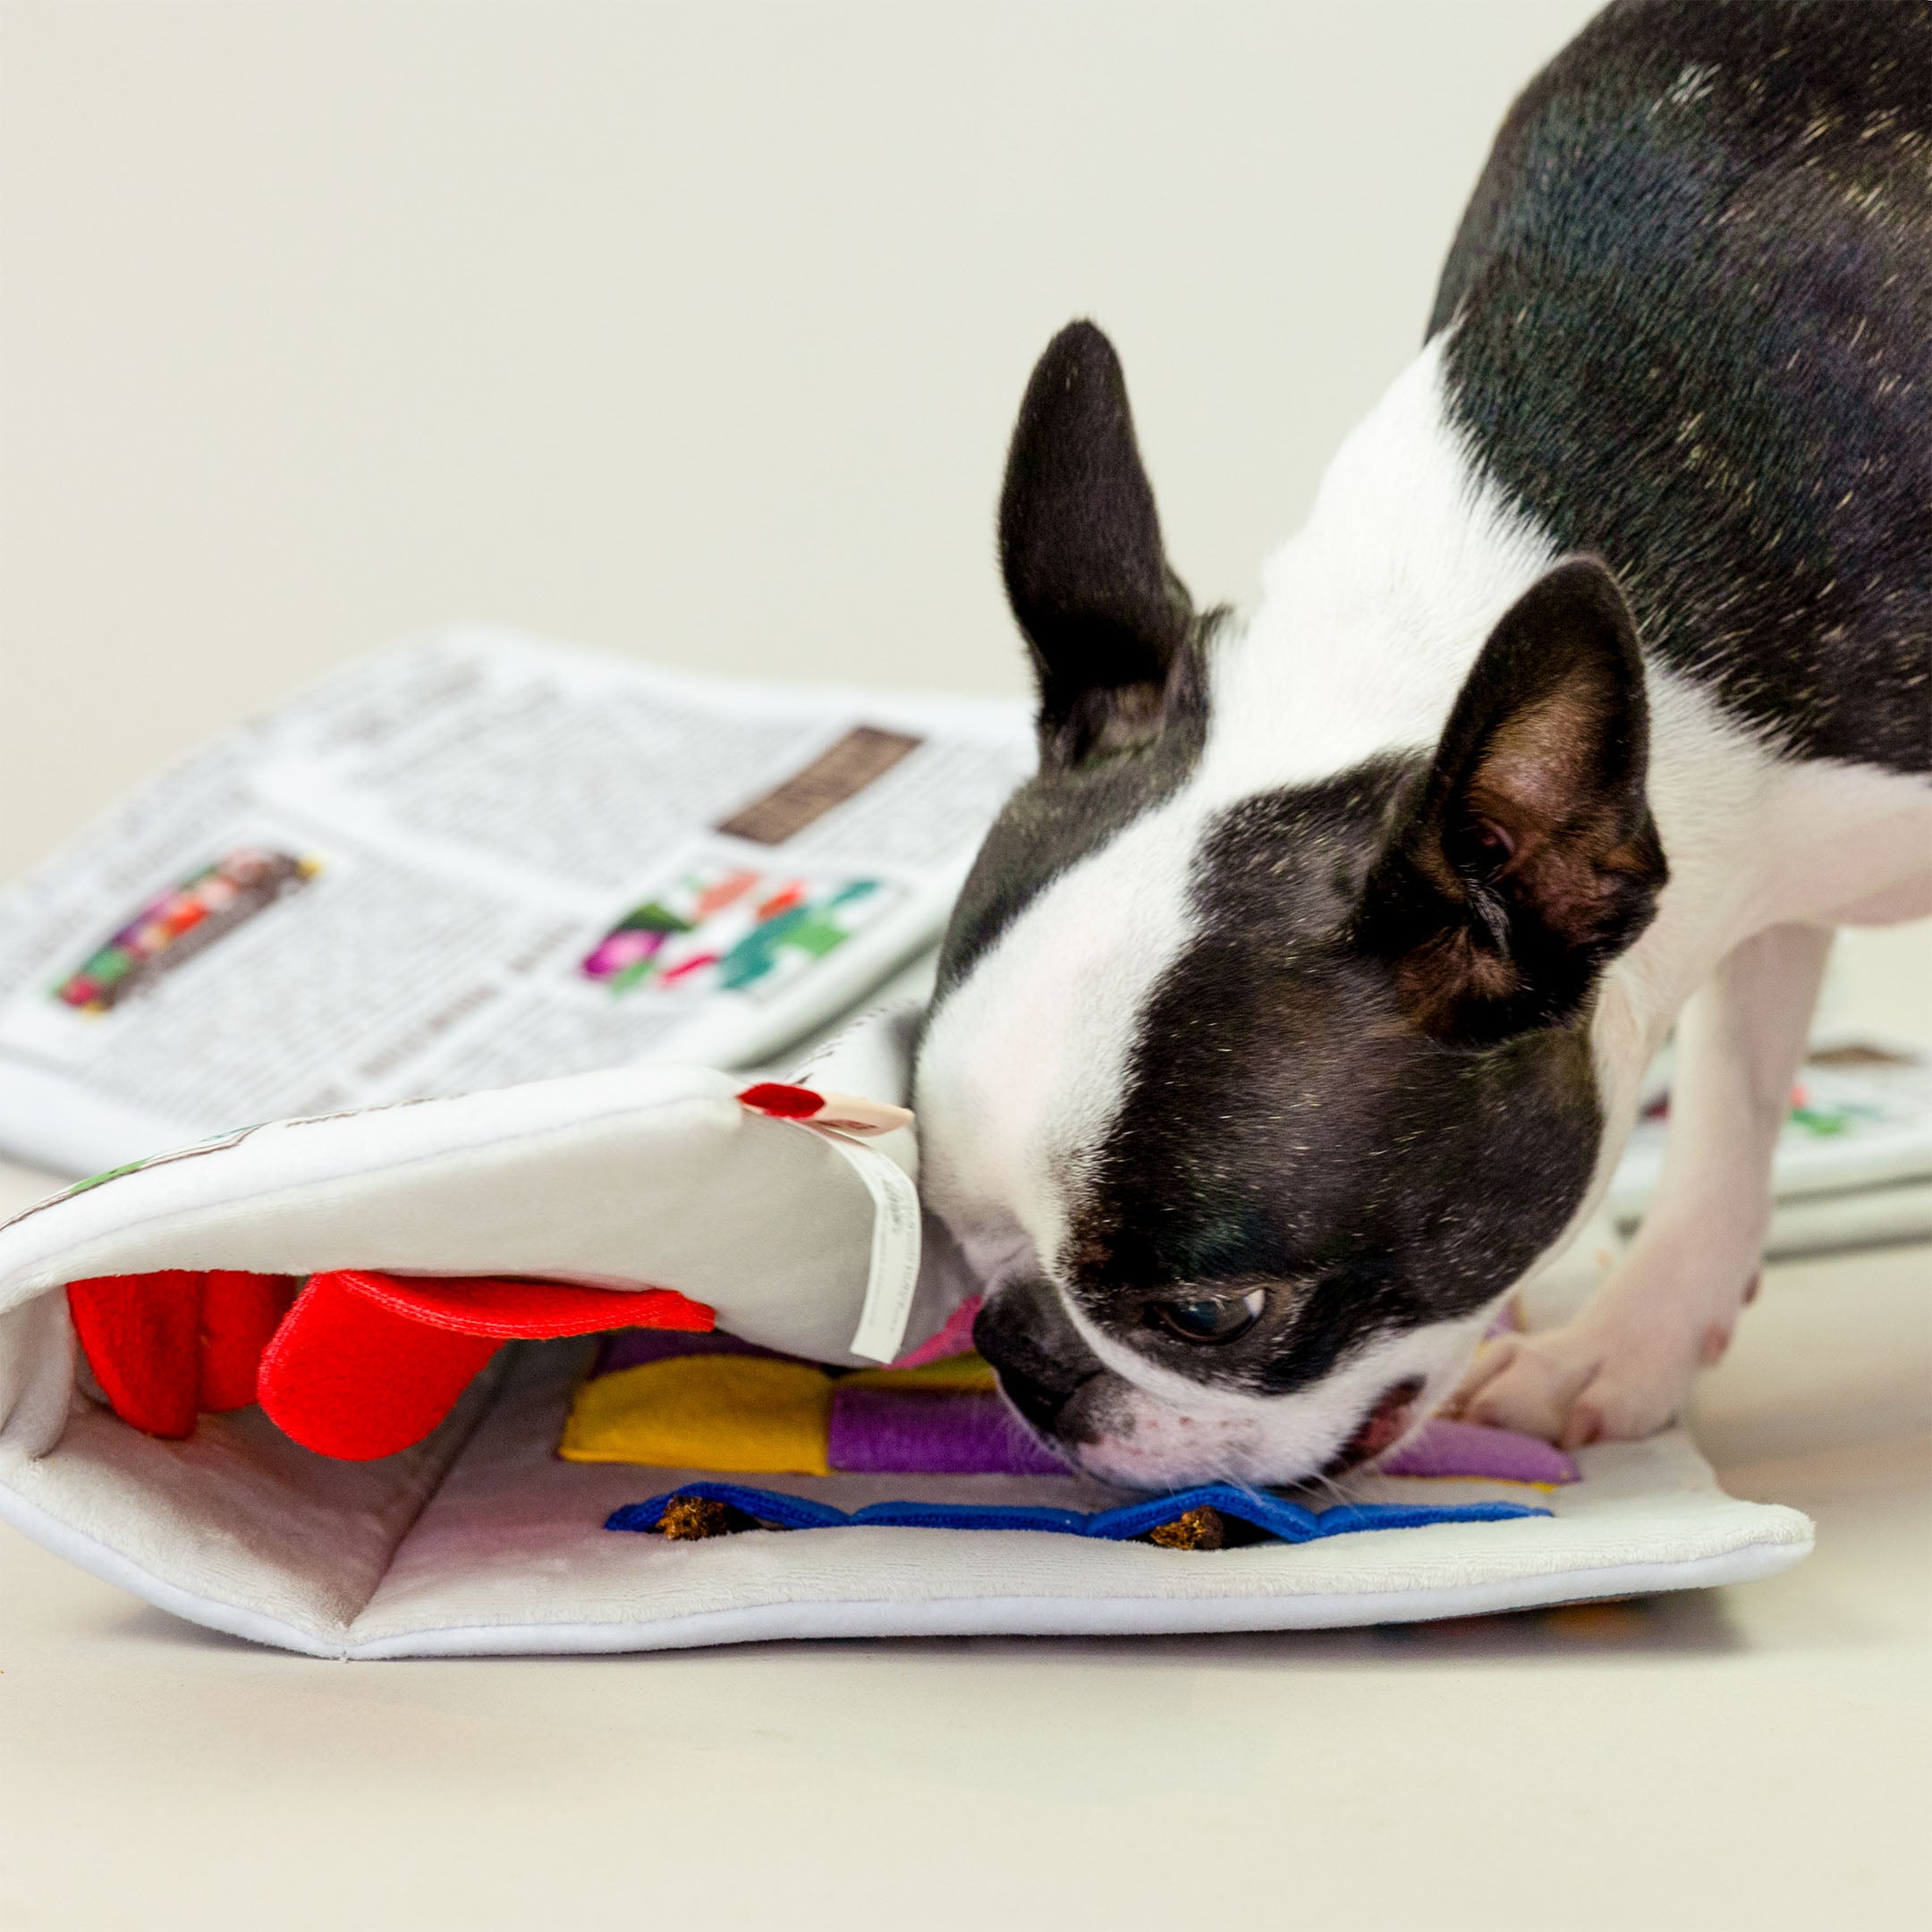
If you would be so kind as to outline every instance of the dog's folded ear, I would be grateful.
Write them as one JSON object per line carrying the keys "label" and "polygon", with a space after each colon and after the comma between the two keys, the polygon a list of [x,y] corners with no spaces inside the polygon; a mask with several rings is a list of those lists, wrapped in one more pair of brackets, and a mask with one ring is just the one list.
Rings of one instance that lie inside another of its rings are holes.
{"label": "dog's folded ear", "polygon": [[1358,944],[1393,964],[1399,1000],[1412,1022],[1442,1039],[1479,1046],[1571,1019],[1582,1008],[1601,970],[1648,926],[1668,869],[1645,795],[1648,714],[1635,626],[1613,575],[1597,559],[1578,556],[1560,564],[1522,596],[1497,624],[1464,682],[1429,768],[1368,877],[1355,927]]}
{"label": "dog's folded ear", "polygon": [[1001,559],[1011,607],[1030,646],[1038,684],[1043,753],[1065,764],[1148,740],[1161,728],[1195,620],[1189,595],[1165,559],[1154,496],[1140,459],[1122,368],[1108,338],[1090,322],[1075,321],[1055,335],[1036,366],[1022,403],[1007,462],[999,521]]}

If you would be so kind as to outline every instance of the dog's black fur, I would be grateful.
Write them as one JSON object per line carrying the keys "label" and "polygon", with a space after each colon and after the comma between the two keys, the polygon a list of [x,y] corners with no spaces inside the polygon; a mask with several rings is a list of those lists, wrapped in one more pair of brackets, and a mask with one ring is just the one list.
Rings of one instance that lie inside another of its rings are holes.
{"label": "dog's black fur", "polygon": [[[1579,558],[1526,595],[1486,645],[1433,759],[1389,757],[1325,783],[1248,800],[1212,830],[1193,886],[1199,931],[1145,1011],[1119,1120],[1086,1177],[1063,1275],[1081,1312],[1186,1378],[1281,1394],[1309,1385],[1375,1336],[1479,1309],[1558,1234],[1585,1192],[1603,1131],[1586,1033],[1598,974],[1647,925],[1667,870],[1645,800],[1644,648],[1785,757],[1852,759],[1905,774],[1932,766],[1932,6],[1917,0],[1620,0],[1529,88],[1504,128],[1448,260],[1429,334],[1445,330],[1449,406],[1487,476]],[[1042,765],[988,838],[946,936],[942,1000],[1046,884],[1184,783],[1206,735],[1215,615],[1196,616],[1165,556],[1114,352],[1092,325],[1072,325],[1041,358],[1014,435],[1000,524],[1008,591],[1039,673]],[[1049,1438],[1078,1443],[1114,1425],[1114,1385],[1042,1282],[1004,1291],[977,1331],[1015,1404]],[[1267,1305],[1248,1329],[1206,1346],[1162,1326],[1178,1301],[1230,1299],[1259,1284]]]}
{"label": "dog's black fur", "polygon": [[1220,612],[1199,615],[1165,558],[1154,498],[1139,454],[1123,376],[1110,342],[1090,323],[1074,322],[1057,335],[1032,374],[1012,442],[1000,514],[1001,556],[1010,602],[1030,648],[1040,695],[1038,772],[1013,796],[985,843],[956,904],[942,955],[936,996],[943,997],[1051,879],[1178,787],[1195,766],[1208,718],[1204,657]]}
{"label": "dog's black fur", "polygon": [[[1860,760],[1910,774],[1932,771],[1932,9],[1922,0],[1628,0],[1601,13],[1527,89],[1507,118],[1447,259],[1428,333],[1445,329],[1453,405],[1489,473],[1566,548],[1602,555],[1617,572],[1648,650],[1795,756]],[[1656,110],[1674,89],[1682,110]]]}

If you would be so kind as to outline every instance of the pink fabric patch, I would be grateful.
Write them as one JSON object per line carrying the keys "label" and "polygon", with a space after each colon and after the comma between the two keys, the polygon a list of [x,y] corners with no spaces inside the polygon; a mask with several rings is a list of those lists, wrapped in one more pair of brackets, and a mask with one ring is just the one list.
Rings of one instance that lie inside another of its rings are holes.
{"label": "pink fabric patch", "polygon": [[894,1360],[892,1368],[911,1368],[970,1352],[973,1349],[972,1333],[973,1322],[983,1302],[979,1296],[970,1296],[952,1312],[942,1327],[925,1342]]}

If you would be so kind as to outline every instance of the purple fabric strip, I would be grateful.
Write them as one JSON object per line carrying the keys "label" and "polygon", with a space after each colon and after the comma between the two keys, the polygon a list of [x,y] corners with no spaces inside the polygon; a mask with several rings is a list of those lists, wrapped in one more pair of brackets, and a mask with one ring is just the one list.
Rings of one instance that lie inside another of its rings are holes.
{"label": "purple fabric strip", "polygon": [[834,1390],[828,1436],[828,1463],[836,1471],[950,1474],[1062,1475],[1066,1468],[1030,1438],[995,1393],[972,1391],[911,1391],[840,1385]]}
{"label": "purple fabric strip", "polygon": [[1415,1477],[1465,1477],[1560,1484],[1578,1481],[1580,1473],[1572,1457],[1546,1442],[1506,1429],[1438,1418],[1428,1422],[1416,1437],[1375,1466],[1383,1475]]}
{"label": "purple fabric strip", "polygon": [[[855,1472],[1024,1475],[1064,1473],[1063,1466],[1036,1444],[993,1392],[879,1388],[834,1384],[828,1447],[831,1469]],[[1388,1476],[1469,1478],[1563,1484],[1579,1480],[1580,1472],[1571,1456],[1538,1439],[1488,1426],[1437,1419],[1377,1468]],[[627,1329],[603,1336],[593,1374],[600,1375],[682,1356],[728,1355],[793,1360],[724,1334]]]}

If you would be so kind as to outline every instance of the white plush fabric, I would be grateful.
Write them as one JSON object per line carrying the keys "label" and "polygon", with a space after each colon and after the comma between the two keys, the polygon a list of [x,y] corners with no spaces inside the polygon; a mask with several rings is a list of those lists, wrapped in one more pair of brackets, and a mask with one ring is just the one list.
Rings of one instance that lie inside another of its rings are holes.
{"label": "white plush fabric", "polygon": [[[1316,1627],[1402,1621],[1749,1580],[1790,1565],[1810,1549],[1811,1526],[1798,1512],[1727,1498],[1682,1433],[1582,1452],[1583,1482],[1552,1494],[1553,1518],[1431,1526],[1203,1555],[1036,1533],[849,1528],[677,1543],[601,1528],[608,1512],[696,1473],[562,1462],[551,1453],[584,1350],[578,1343],[525,1346],[492,1388],[479,1388],[428,1443],[378,1464],[333,1464],[287,1445],[255,1412],[207,1419],[189,1444],[150,1441],[80,1400],[58,1451],[36,1461],[0,1446],[0,1515],[96,1573],[193,1621],[311,1655],[362,1657],[650,1649],[784,1637],[962,1633],[1106,1633]],[[851,1507],[890,1494],[1097,1503],[1078,1479],[846,1478],[764,1479]]]}
{"label": "white plush fabric", "polygon": [[715,1306],[730,1330],[762,1344],[828,1361],[846,1361],[865,1290],[873,1209],[862,1182],[822,1137],[740,1107],[733,1077],[702,1069],[639,1067],[360,1114],[262,1126],[233,1143],[160,1162],[30,1213],[0,1231],[0,1308],[70,1279],[160,1268],[228,1268],[295,1275],[350,1267],[426,1275],[548,1276],[615,1288],[668,1286]]}
{"label": "white plush fabric", "polygon": [[[258,1130],[224,1148],[157,1165],[34,1211],[0,1232],[0,1516],[99,1575],[196,1622],[311,1655],[360,1657],[642,1649],[787,1636],[1182,1631],[1306,1627],[1409,1619],[1741,1580],[1796,1562],[1811,1543],[1801,1514],[1726,1498],[1682,1434],[1583,1453],[1584,1481],[1550,1496],[1554,1517],[1389,1530],[1204,1555],[1036,1533],[861,1528],[674,1542],[602,1528],[609,1511],[698,1473],[562,1462],[553,1453],[587,1343],[521,1344],[505,1352],[427,1441],[375,1463],[336,1462],[299,1448],[253,1410],[203,1418],[186,1443],[140,1436],[80,1392],[62,1284],[90,1275],[173,1267],[295,1272],[352,1265],[435,1274],[513,1274],[678,1288],[717,1307],[723,1326],[791,1352],[843,1361],[865,1295],[870,1199],[846,1161],[811,1132],[745,1113],[729,1077],[697,1069],[631,1069],[489,1095]],[[893,1495],[1100,1504],[1116,1499],[1076,1479],[831,1477],[767,1479],[850,1507]],[[907,1016],[886,1013],[814,1060],[813,1083],[895,1100],[905,1063]],[[945,1243],[931,1243],[907,1343],[934,1330],[967,1284]],[[911,1134],[885,1149],[911,1172]]]}

